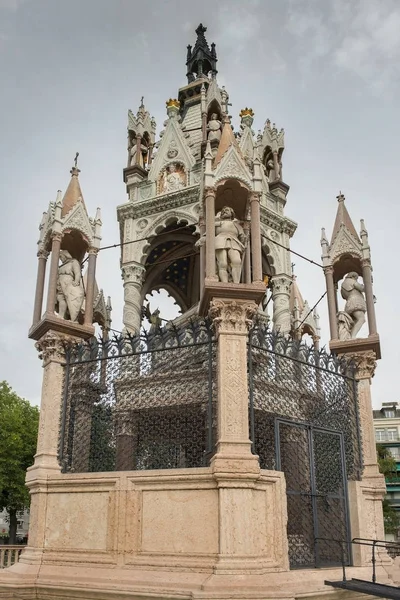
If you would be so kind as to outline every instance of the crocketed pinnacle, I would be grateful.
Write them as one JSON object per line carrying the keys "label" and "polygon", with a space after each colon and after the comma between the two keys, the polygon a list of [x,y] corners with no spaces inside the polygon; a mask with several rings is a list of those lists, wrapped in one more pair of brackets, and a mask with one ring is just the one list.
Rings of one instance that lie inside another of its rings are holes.
{"label": "crocketed pinnacle", "polygon": [[335,221],[331,239],[331,244],[332,244],[339,232],[342,224],[346,227],[349,232],[353,235],[356,240],[359,240],[359,237],[355,228],[345,205],[345,197],[341,191],[337,197],[338,203],[338,207]]}
{"label": "crocketed pinnacle", "polygon": [[68,186],[63,198],[62,203],[62,217],[69,213],[74,206],[80,201],[84,204],[83,197],[79,181],[79,176],[80,170],[75,166],[70,171],[71,175],[71,179]]}

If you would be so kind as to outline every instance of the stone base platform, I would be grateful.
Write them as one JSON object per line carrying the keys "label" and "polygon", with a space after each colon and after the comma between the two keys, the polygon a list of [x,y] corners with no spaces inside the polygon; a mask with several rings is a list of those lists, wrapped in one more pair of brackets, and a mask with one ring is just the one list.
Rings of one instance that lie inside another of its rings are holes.
{"label": "stone base platform", "polygon": [[[178,600],[193,599],[216,600],[229,599],[246,600],[250,599],[344,597],[347,593],[325,586],[324,580],[341,580],[341,569],[319,569],[289,570],[286,528],[287,518],[285,480],[283,472],[260,470],[256,456],[242,453],[214,457],[210,467],[185,469],[68,474],[33,467],[28,473],[27,482],[32,496],[29,544],[22,554],[19,563],[0,572],[0,599],[37,600],[75,600],[79,599],[120,600],[128,598]],[[382,495],[380,489],[376,498],[374,481],[349,482],[352,535],[359,537],[378,537],[364,523],[373,524],[372,511]],[[360,556],[354,559],[361,566],[348,569],[348,577],[369,579],[371,575],[370,555]],[[389,583],[388,572],[393,563],[387,556],[379,555],[377,576],[380,583]]]}
{"label": "stone base platform", "polygon": [[[93,567],[67,567],[59,565],[27,565],[19,562],[16,566],[0,571],[0,599],[9,600],[75,600],[79,599],[104,600],[150,599],[177,600],[220,600],[224,599],[247,600],[318,598],[350,600],[366,599],[365,595],[337,590],[324,584],[325,580],[337,581],[342,579],[342,569],[310,569],[260,575],[223,575],[201,572],[171,572],[162,569],[145,571],[120,567],[101,566]],[[371,579],[371,567],[355,568],[346,569],[347,578]],[[393,584],[385,569],[377,567],[377,580],[382,583]]]}

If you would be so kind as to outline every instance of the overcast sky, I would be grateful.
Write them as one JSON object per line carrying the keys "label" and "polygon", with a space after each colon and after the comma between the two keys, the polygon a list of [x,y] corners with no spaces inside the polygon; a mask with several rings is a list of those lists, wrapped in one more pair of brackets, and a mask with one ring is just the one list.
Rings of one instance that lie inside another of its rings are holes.
{"label": "overcast sky", "polygon": [[[103,209],[103,245],[120,242],[115,207],[127,200],[121,174],[126,162],[127,108],[136,111],[143,94],[148,111],[156,118],[159,132],[166,117],[165,103],[185,82],[186,45],[196,41],[194,30],[200,22],[207,26],[207,41],[216,43],[218,58],[218,81],[230,94],[232,121],[237,127],[239,111],[247,105],[255,110],[254,130],[262,129],[266,118],[285,128],[284,180],[291,186],[285,213],[299,224],[291,248],[319,262],[321,225],[332,231],[339,189],[345,194],[348,209],[357,229],[363,217],[369,232],[373,260],[378,328],[381,336],[382,355],[373,384],[374,405],[400,399],[397,391],[399,366],[398,318],[400,289],[398,267],[399,198],[397,184],[399,131],[400,0],[181,0],[9,0],[0,0],[0,176],[2,288],[0,342],[0,379],[6,379],[18,393],[34,403],[39,402],[42,372],[33,341],[26,338],[32,316],[36,271],[36,246],[40,218],[59,188],[65,191],[75,151],[80,151],[81,185],[88,210],[93,217],[97,206]],[[119,249],[101,252],[98,259],[98,283],[113,298],[113,326],[120,330],[123,292],[119,266]],[[324,291],[324,277],[320,269],[294,257],[299,287],[312,306]],[[329,341],[325,299],[320,306],[323,343]]]}

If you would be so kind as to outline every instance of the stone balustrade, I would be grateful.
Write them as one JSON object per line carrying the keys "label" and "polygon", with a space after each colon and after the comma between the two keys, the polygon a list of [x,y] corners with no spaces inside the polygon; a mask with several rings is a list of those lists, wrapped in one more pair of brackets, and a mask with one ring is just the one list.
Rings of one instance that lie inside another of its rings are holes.
{"label": "stone balustrade", "polygon": [[0,548],[0,569],[9,567],[19,562],[19,558],[22,551],[25,547],[24,545],[2,545]]}

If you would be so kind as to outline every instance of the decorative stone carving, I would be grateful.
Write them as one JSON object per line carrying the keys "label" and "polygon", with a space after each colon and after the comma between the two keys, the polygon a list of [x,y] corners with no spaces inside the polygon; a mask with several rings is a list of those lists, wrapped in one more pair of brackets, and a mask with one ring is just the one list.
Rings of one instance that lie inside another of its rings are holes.
{"label": "decorative stone carving", "polygon": [[213,112],[207,126],[208,134],[208,139],[210,142],[214,140],[220,141],[221,137],[221,122],[218,118],[217,114]]}
{"label": "decorative stone carving", "polygon": [[179,152],[177,146],[177,144],[175,140],[171,140],[169,146],[167,153],[167,155],[168,159],[172,159],[176,158]]}
{"label": "decorative stone carving", "polygon": [[140,187],[140,198],[144,200],[148,199],[151,195],[152,191],[152,185],[146,185],[148,186],[144,186]]}
{"label": "decorative stone carving", "polygon": [[209,316],[213,321],[215,329],[219,332],[246,333],[251,326],[253,319],[257,311],[257,307],[254,302],[246,301],[227,301],[216,299],[210,302]]}
{"label": "decorative stone carving", "polygon": [[54,360],[58,362],[64,362],[65,358],[65,347],[71,339],[62,334],[49,331],[38,341],[36,342],[35,347],[39,354],[39,359],[44,361],[45,364],[50,360]]}
{"label": "decorative stone carving", "polygon": [[137,223],[137,230],[141,230],[145,229],[148,224],[148,220],[146,219],[140,219]]}
{"label": "decorative stone carving", "polygon": [[215,248],[218,271],[218,277],[221,282],[227,283],[231,280],[235,283],[240,283],[242,264],[242,256],[245,249],[246,240],[242,226],[236,218],[232,208],[226,206],[216,215],[215,228]]}
{"label": "decorative stone carving", "polygon": [[354,339],[365,322],[366,304],[363,293],[364,291],[364,285],[358,282],[358,274],[355,272],[350,272],[345,277],[341,286],[341,292],[342,298],[346,300],[344,311],[338,312],[338,332],[340,340]]}
{"label": "decorative stone carving", "polygon": [[130,283],[143,284],[144,268],[138,265],[126,265],[122,267],[122,278],[125,283]]}
{"label": "decorative stone carving", "polygon": [[376,366],[376,355],[373,350],[352,354],[351,358],[356,365],[356,379],[368,379],[373,377],[375,372]]}
{"label": "decorative stone carving", "polygon": [[290,304],[290,294],[291,278],[287,277],[273,277],[272,282],[273,315],[274,327],[275,330],[283,334],[289,334],[291,327]]}
{"label": "decorative stone carving", "polygon": [[60,250],[60,256],[61,264],[58,270],[57,290],[56,294],[58,309],[58,313],[61,318],[67,319],[69,314],[69,320],[77,323],[84,298],[84,292],[81,271],[81,266],[78,260],[74,259],[67,250]]}
{"label": "decorative stone carving", "polygon": [[46,260],[48,260],[47,259],[49,255],[49,251],[46,250],[42,248],[43,249],[39,249],[37,253],[37,257],[40,259],[42,258]]}
{"label": "decorative stone carving", "polygon": [[164,193],[175,192],[185,187],[185,175],[184,171],[182,167],[178,168],[176,164],[170,164],[166,169],[161,178],[160,192]]}

